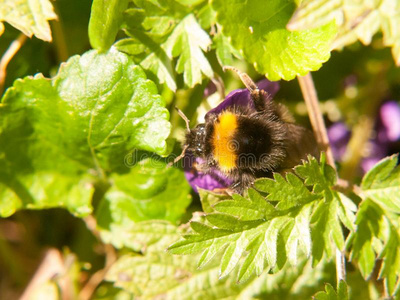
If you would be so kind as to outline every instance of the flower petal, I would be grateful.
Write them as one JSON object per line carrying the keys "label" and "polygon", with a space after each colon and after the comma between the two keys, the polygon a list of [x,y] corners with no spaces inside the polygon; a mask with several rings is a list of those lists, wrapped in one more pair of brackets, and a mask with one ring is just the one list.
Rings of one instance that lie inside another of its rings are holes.
{"label": "flower petal", "polygon": [[193,189],[196,193],[198,192],[197,187],[208,190],[214,190],[220,188],[226,188],[230,186],[233,182],[218,170],[216,168],[212,168],[209,173],[203,173],[197,170],[196,166],[201,165],[205,161],[198,157],[194,157],[190,152],[185,156],[184,163],[184,173],[186,178]]}
{"label": "flower petal", "polygon": [[[254,104],[251,99],[250,92],[246,89],[238,89],[229,93],[226,97],[223,102],[222,102],[216,107],[210,110],[206,115],[206,119],[209,114],[218,114],[229,107],[236,106],[249,106],[254,108]],[[265,90],[272,97],[277,93],[280,87],[278,82],[272,82],[267,79],[263,79],[257,83],[259,88]]]}
{"label": "flower petal", "polygon": [[379,113],[380,120],[384,128],[379,128],[378,133],[378,138],[383,140],[387,139],[388,141],[393,142],[400,140],[400,105],[395,101],[388,101],[383,104],[380,109],[380,115]]}
{"label": "flower petal", "polygon": [[327,131],[328,131],[328,136],[332,150],[335,160],[340,161],[342,160],[344,155],[346,151],[347,145],[349,141],[351,136],[351,132],[350,131],[345,124],[341,122],[337,122],[330,126]]}

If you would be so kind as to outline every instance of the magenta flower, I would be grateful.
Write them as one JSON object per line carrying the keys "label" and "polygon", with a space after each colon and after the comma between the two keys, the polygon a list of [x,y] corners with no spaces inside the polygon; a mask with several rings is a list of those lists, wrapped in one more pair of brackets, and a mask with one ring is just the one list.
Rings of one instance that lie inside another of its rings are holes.
{"label": "magenta flower", "polygon": [[195,157],[190,153],[185,156],[184,161],[184,173],[187,180],[192,187],[195,192],[198,193],[198,187],[204,189],[210,190],[221,189],[229,187],[233,182],[217,169],[213,169],[210,173],[203,173],[198,170],[198,165],[200,165],[204,162],[203,158]]}
{"label": "magenta flower", "polygon": [[[234,106],[249,106],[254,108],[254,104],[251,100],[250,92],[246,89],[238,89],[229,93],[226,97],[223,102],[222,102],[216,107],[210,110],[207,114],[212,113],[219,113],[229,107]],[[279,83],[270,81],[266,79],[257,82],[258,87],[268,92],[272,97],[278,92],[279,88]]]}
{"label": "magenta flower", "polygon": [[340,162],[342,159],[346,151],[348,142],[349,142],[351,136],[351,132],[350,131],[344,123],[340,122],[337,122],[328,128],[328,135],[335,160]]}
{"label": "magenta flower", "polygon": [[[210,190],[221,189],[229,187],[233,182],[217,169],[215,168],[211,169],[208,173],[204,173],[198,170],[198,166],[204,161],[200,158],[195,158],[191,153],[187,153],[184,158],[184,170],[185,176],[189,183],[196,192],[198,187],[203,189]],[[251,101],[250,92],[246,89],[237,89],[228,94],[224,100],[216,107],[208,112],[207,114],[212,113],[219,113],[231,106],[247,106],[254,107],[253,101]],[[272,97],[276,94],[279,89],[279,84],[276,82],[272,82],[266,79],[264,79],[257,83],[260,89],[267,91]]]}
{"label": "magenta flower", "polygon": [[[370,154],[361,161],[361,167],[362,173],[366,173],[370,169],[379,161],[393,152],[393,147],[396,142],[400,141],[400,105],[395,101],[387,101],[381,105],[376,123],[376,137],[370,140],[367,146],[369,147],[368,152]],[[338,122],[328,128],[328,134],[335,160],[340,162],[345,154],[348,142],[350,141],[351,132],[344,123]]]}
{"label": "magenta flower", "polygon": [[397,102],[393,101],[388,101],[383,104],[380,109],[380,121],[378,125],[380,127],[378,130],[378,138],[381,142],[385,141],[394,142],[400,140],[400,106]]}

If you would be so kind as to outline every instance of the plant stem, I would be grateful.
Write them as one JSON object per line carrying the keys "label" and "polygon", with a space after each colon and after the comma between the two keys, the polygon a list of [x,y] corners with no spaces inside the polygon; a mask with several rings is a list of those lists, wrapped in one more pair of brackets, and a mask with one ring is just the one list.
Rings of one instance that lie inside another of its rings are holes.
{"label": "plant stem", "polygon": [[0,61],[0,95],[2,94],[4,87],[5,80],[6,74],[6,69],[8,65],[11,60],[19,50],[26,40],[27,36],[22,33],[21,33],[16,40],[13,41],[2,57]]}
{"label": "plant stem", "polygon": [[[23,271],[24,269],[15,253],[12,248],[7,241],[1,234],[0,237],[0,258],[4,263],[5,269],[6,267],[6,273],[8,270],[10,276],[14,282],[15,282],[22,285],[24,281],[25,280]],[[0,295],[1,297],[1,292]]]}
{"label": "plant stem", "polygon": [[[299,84],[306,104],[310,120],[313,130],[316,139],[320,150],[325,152],[328,164],[332,166],[336,170],[335,162],[333,156],[328,137],[327,132],[322,115],[319,105],[317,94],[312,77],[310,73],[302,77],[298,77]],[[340,280],[345,280],[346,275],[345,264],[345,259],[344,254],[339,250],[341,249],[336,249],[336,268],[337,282],[340,283]]]}
{"label": "plant stem", "polygon": [[337,247],[336,250],[336,271],[337,279],[337,283],[338,285],[340,281],[345,281],[346,279],[345,259],[345,256]]}
{"label": "plant stem", "polygon": [[60,62],[64,62],[70,57],[65,36],[63,28],[62,19],[60,18],[60,14],[58,13],[58,9],[56,9],[56,10],[58,17],[59,15],[58,20],[52,21],[52,27],[54,39],[54,44],[56,49],[58,61],[59,60]]}
{"label": "plant stem", "polygon": [[[92,275],[80,291],[78,299],[87,300],[91,299],[95,291],[100,284],[104,279],[108,271],[117,259],[117,254],[114,248],[111,244],[102,244],[105,255],[105,264],[104,268],[99,270]],[[99,231],[97,229],[97,222],[95,218],[91,215],[90,215],[83,219],[88,228],[101,243],[101,239]]]}
{"label": "plant stem", "polygon": [[324,151],[326,154],[328,164],[329,164],[336,170],[335,164],[326,129],[320,108],[316,90],[314,84],[312,77],[310,73],[302,77],[298,77],[299,84],[306,104],[310,120],[314,133],[318,146],[320,151]]}

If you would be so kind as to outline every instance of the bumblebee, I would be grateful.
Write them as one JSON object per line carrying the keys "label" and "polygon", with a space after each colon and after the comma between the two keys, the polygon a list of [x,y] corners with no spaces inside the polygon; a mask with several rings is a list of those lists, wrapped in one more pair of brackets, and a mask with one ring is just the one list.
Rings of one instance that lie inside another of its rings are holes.
{"label": "bumblebee", "polygon": [[251,100],[247,106],[238,105],[229,107],[217,113],[211,111],[206,115],[205,123],[199,124],[193,129],[189,129],[189,121],[179,109],[178,113],[186,122],[187,131],[182,153],[174,162],[183,157],[186,152],[190,152],[196,157],[201,157],[205,163],[196,167],[199,171],[206,173],[214,169],[220,170],[225,176],[234,182],[229,189],[240,194],[253,184],[255,179],[259,177],[271,177],[274,172],[285,173],[297,165],[310,154],[314,156],[318,156],[317,144],[311,131],[295,123],[287,108],[282,105],[274,103],[267,92],[258,88],[248,75],[233,68],[229,68],[237,72],[250,94]]}

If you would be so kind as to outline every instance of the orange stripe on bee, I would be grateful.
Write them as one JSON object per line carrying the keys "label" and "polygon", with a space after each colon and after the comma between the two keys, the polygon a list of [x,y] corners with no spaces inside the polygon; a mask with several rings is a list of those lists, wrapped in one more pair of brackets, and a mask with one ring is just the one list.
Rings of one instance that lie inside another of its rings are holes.
{"label": "orange stripe on bee", "polygon": [[219,115],[218,120],[214,125],[214,129],[212,141],[213,147],[213,155],[215,160],[217,161],[220,168],[223,172],[228,172],[236,167],[236,161],[237,157],[235,144],[233,140],[233,137],[237,129],[237,119],[236,115],[230,112],[224,112]]}

